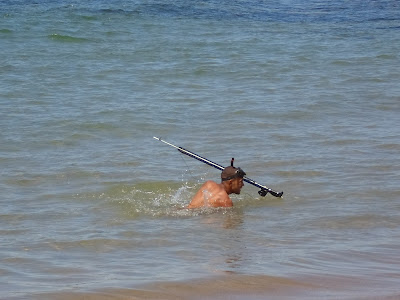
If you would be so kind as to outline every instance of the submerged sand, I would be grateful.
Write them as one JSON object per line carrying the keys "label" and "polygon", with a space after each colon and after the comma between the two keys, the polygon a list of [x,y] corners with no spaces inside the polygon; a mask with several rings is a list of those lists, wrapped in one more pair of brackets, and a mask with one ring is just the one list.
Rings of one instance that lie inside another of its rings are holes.
{"label": "submerged sand", "polygon": [[396,291],[396,289],[388,278],[378,278],[374,280],[363,279],[362,276],[350,276],[346,277],[324,276],[309,277],[300,279],[293,279],[260,275],[255,276],[230,274],[213,278],[195,280],[187,282],[158,282],[135,288],[107,288],[96,291],[69,291],[37,295],[33,298],[42,299],[69,300],[74,299],[97,300],[114,299],[121,300],[125,299],[184,300],[189,299],[193,300],[202,299],[231,300],[247,299],[251,300],[272,299],[364,299],[400,299],[400,289]]}

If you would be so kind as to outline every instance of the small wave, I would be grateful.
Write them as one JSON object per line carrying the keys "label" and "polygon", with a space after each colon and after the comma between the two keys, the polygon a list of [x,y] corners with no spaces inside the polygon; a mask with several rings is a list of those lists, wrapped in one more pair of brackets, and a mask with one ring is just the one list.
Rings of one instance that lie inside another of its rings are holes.
{"label": "small wave", "polygon": [[378,146],[378,148],[386,150],[396,150],[400,151],[400,144],[390,143],[388,144],[383,144]]}
{"label": "small wave", "polygon": [[99,195],[99,198],[103,200],[106,205],[110,205],[114,208],[120,211],[122,215],[128,218],[136,218],[146,216],[156,217],[167,216],[187,216],[186,207],[191,194],[189,185],[170,182],[145,182],[132,185],[120,184],[108,189]]}
{"label": "small wave", "polygon": [[377,55],[376,58],[379,59],[397,59],[397,55],[391,54],[379,54],[381,55]]}
{"label": "small wave", "polygon": [[96,252],[106,252],[113,248],[128,247],[128,248],[132,245],[132,241],[117,239],[93,238],[95,239],[85,239],[70,241],[54,241],[48,242],[48,246],[56,250],[74,249],[77,248],[81,249],[85,249]]}
{"label": "small wave", "polygon": [[334,145],[342,146],[349,145],[353,145],[361,142],[361,140],[359,139],[355,139],[349,138],[347,139],[342,139],[332,140],[324,142],[325,144]]}
{"label": "small wave", "polygon": [[97,16],[89,15],[83,15],[79,17],[81,18],[81,19],[89,21],[93,21],[98,19],[98,18]]}
{"label": "small wave", "polygon": [[13,31],[9,29],[0,29],[0,33],[5,34],[11,34]]}
{"label": "small wave", "polygon": [[351,61],[345,60],[336,60],[332,61],[333,66],[334,65],[343,66],[349,66],[353,64]]}
{"label": "small wave", "polygon": [[114,130],[119,128],[119,127],[113,124],[102,122],[84,122],[86,123],[82,123],[81,126],[83,129],[98,130]]}
{"label": "small wave", "polygon": [[49,38],[56,41],[65,42],[76,42],[74,43],[85,42],[89,40],[85,38],[83,38],[70,36],[68,35],[52,34],[47,36],[49,37]]}
{"label": "small wave", "polygon": [[328,217],[324,217],[320,222],[319,226],[323,228],[336,229],[373,229],[378,227],[391,228],[396,228],[399,224],[397,218],[385,216],[374,214],[363,214],[359,215],[346,216]]}
{"label": "small wave", "polygon": [[[159,218],[166,217],[182,218],[219,213],[226,214],[232,209],[228,208],[210,208],[188,209],[187,206],[195,191],[195,186],[189,183],[165,182],[145,182],[137,184],[129,185],[123,184],[114,186],[97,196],[91,197],[103,200],[103,205],[110,206],[123,218],[134,219],[145,217]],[[241,199],[235,199],[236,205],[238,209],[250,201],[254,201],[254,199],[250,200],[246,198],[245,200]]]}
{"label": "small wave", "polygon": [[[0,236],[19,235],[24,234],[29,232],[29,230],[25,229],[0,229]],[[0,216],[0,220],[2,218],[1,214]]]}
{"label": "small wave", "polygon": [[39,175],[33,175],[35,176],[27,177],[22,177],[18,176],[12,177],[6,180],[6,182],[7,184],[19,187],[31,187],[36,186],[40,183],[44,182],[45,178]]}
{"label": "small wave", "polygon": [[302,171],[278,171],[277,174],[283,177],[287,178],[296,177],[302,177],[300,178],[308,177],[306,178],[315,177],[319,177],[324,176],[328,173],[321,171],[309,170],[306,170]]}

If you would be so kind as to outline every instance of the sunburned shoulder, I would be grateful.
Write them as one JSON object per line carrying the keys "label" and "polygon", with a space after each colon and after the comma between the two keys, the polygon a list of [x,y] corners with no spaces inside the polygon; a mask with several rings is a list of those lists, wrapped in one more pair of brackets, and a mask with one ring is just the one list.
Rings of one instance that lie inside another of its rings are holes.
{"label": "sunburned shoulder", "polygon": [[220,188],[220,185],[214,181],[210,180],[206,181],[203,185],[203,187],[207,187],[207,188],[211,187],[216,188]]}
{"label": "sunburned shoulder", "polygon": [[194,208],[206,206],[213,207],[221,207],[219,206],[225,207],[232,206],[232,203],[225,190],[223,186],[211,180],[204,183],[200,188],[193,198],[191,202],[187,208]]}
{"label": "sunburned shoulder", "polygon": [[210,181],[205,182],[205,183],[202,188],[203,196],[204,200],[206,206],[217,207],[228,207],[233,205],[231,200],[222,185],[210,180]]}
{"label": "sunburned shoulder", "polygon": [[225,193],[225,191],[222,185],[215,182],[216,181],[208,180],[202,185],[201,190],[206,190],[213,193]]}

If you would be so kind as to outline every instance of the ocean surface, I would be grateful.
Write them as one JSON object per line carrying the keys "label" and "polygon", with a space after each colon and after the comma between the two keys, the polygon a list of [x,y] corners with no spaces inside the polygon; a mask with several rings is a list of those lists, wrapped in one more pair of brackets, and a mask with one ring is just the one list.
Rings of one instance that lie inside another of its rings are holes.
{"label": "ocean surface", "polygon": [[[400,1],[240,0],[148,0],[95,0],[91,1],[65,0],[0,0],[0,299],[365,299],[400,299]],[[234,208],[189,210],[185,208],[201,183],[209,179],[219,181],[220,171],[191,158],[152,137],[159,137],[222,165],[229,165],[231,158],[254,180],[284,194],[282,199],[269,195],[261,198],[256,187],[246,184],[240,195],[233,195]]]}

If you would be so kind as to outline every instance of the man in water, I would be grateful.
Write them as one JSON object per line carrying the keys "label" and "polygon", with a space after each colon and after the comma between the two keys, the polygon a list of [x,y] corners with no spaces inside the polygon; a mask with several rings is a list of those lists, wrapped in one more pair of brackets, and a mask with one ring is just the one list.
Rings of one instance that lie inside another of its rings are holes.
{"label": "man in water", "polygon": [[233,203],[229,196],[231,193],[240,194],[241,189],[244,185],[243,178],[246,174],[241,168],[237,168],[230,166],[224,169],[221,174],[221,183],[219,184],[215,182],[210,180],[205,182],[198,191],[192,199],[188,207],[188,208],[211,207],[232,207]]}

